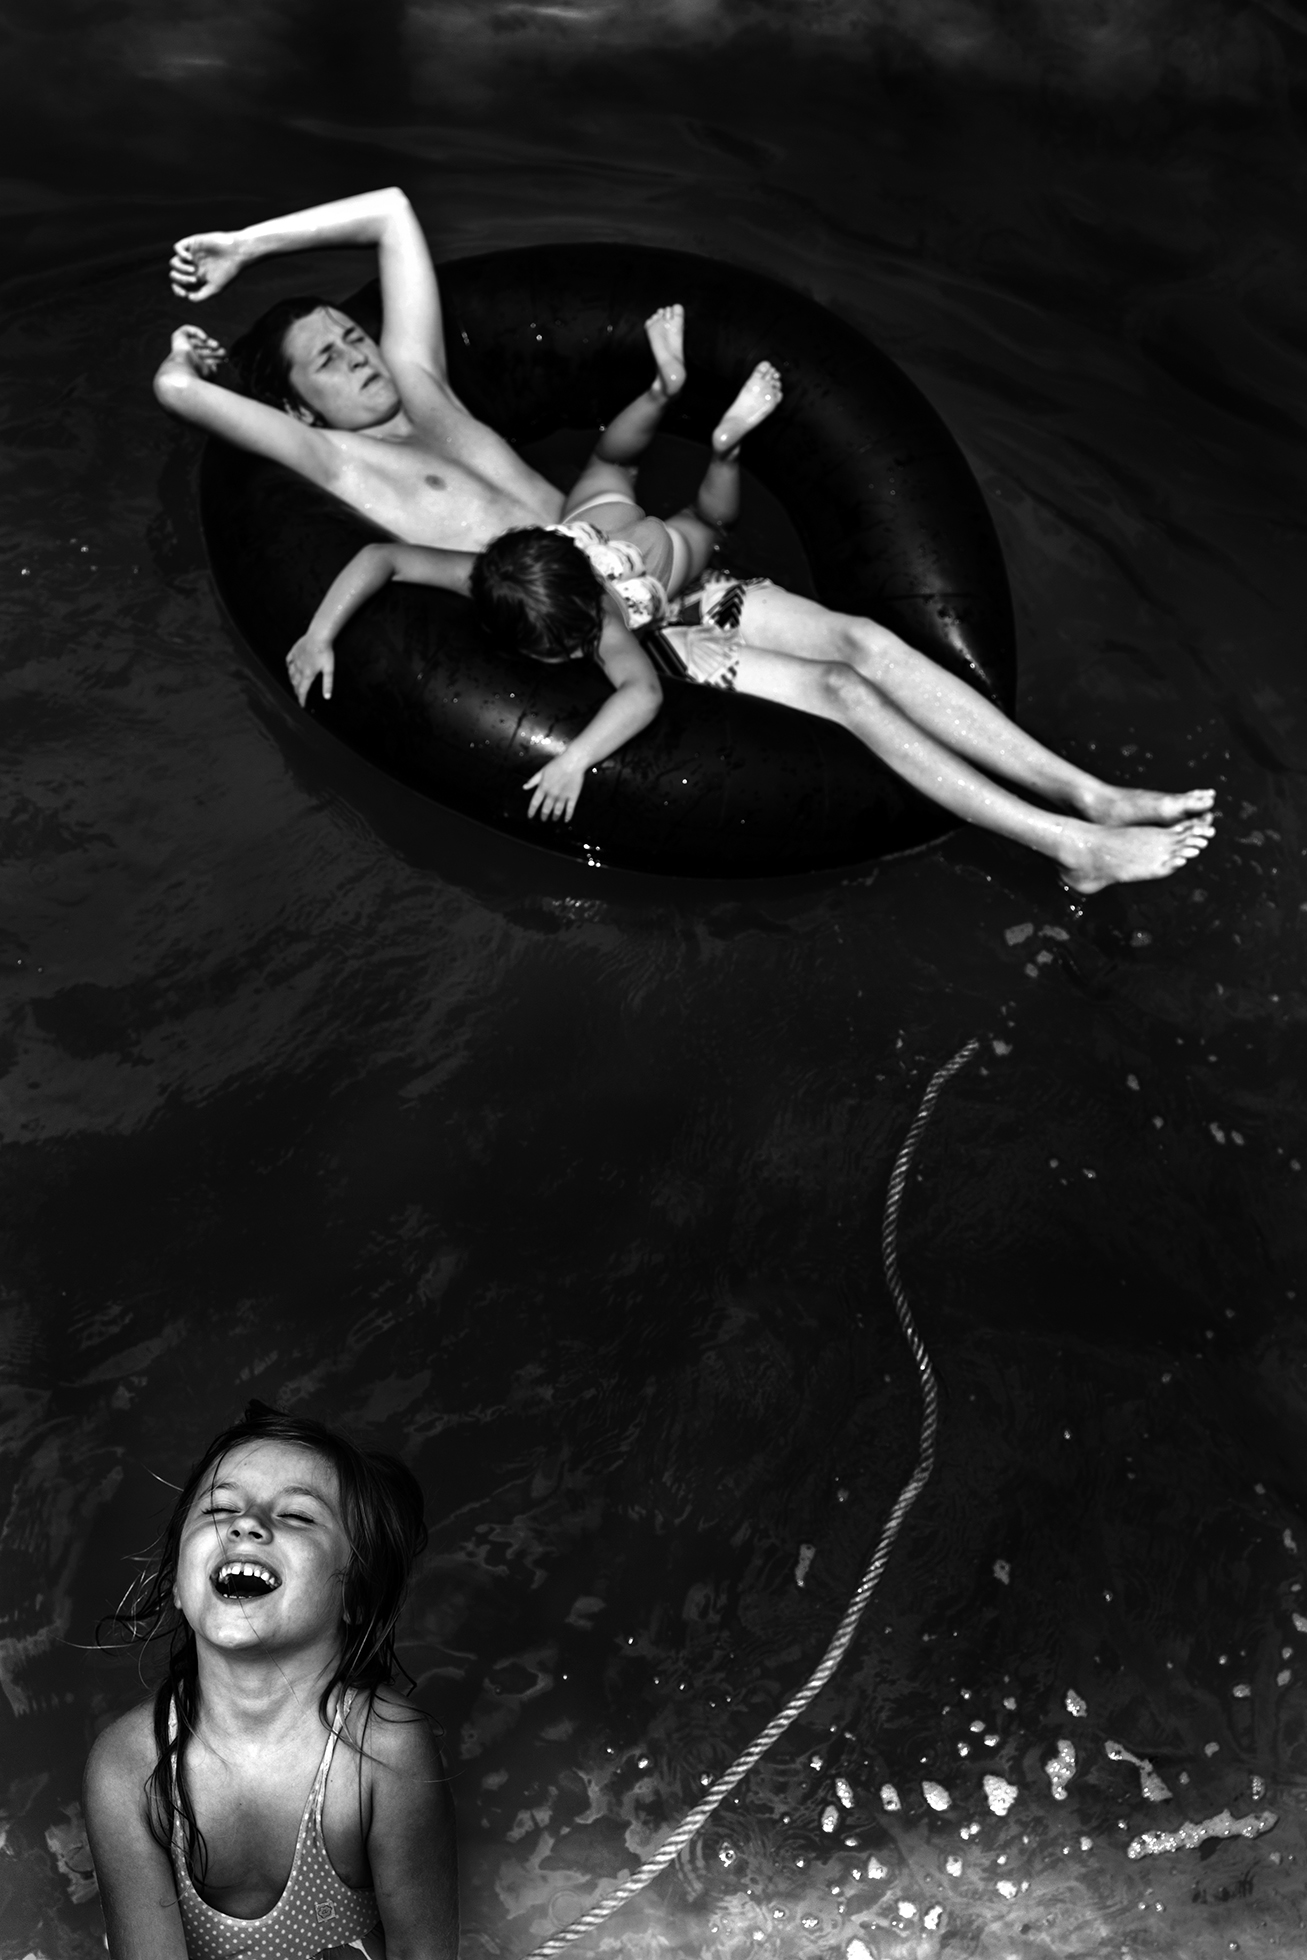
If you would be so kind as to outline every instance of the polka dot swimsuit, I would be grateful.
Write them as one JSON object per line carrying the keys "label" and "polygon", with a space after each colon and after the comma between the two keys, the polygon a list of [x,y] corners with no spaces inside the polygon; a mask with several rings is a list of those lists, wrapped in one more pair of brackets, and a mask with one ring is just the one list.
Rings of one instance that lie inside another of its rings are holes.
{"label": "polka dot swimsuit", "polygon": [[[281,1897],[267,1913],[249,1920],[219,1912],[200,1897],[190,1877],[179,1825],[173,1839],[172,1857],[188,1960],[313,1960],[333,1948],[353,1947],[367,1957],[363,1936],[380,1928],[380,1916],[374,1891],[348,1887],[331,1866],[322,1831],[322,1806],[333,1753],[353,1696],[348,1694],[338,1711],[300,1823],[290,1874]],[[176,1708],[170,1720],[170,1739],[176,1739]]]}

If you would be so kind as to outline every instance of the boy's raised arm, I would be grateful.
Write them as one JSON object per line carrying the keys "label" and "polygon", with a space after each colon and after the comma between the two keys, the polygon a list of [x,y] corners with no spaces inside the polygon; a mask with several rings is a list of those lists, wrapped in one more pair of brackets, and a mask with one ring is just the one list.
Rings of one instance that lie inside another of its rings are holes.
{"label": "boy's raised arm", "polygon": [[446,359],[438,284],[425,237],[404,191],[391,187],[299,211],[234,231],[211,231],[189,235],[176,242],[170,264],[170,282],[178,298],[205,301],[228,285],[244,266],[264,257],[287,252],[334,247],[374,246],[377,250],[385,321],[380,345],[388,364],[417,364],[445,382]]}
{"label": "boy's raised arm", "polygon": [[173,333],[170,351],[154,377],[154,391],[159,404],[172,413],[243,448],[268,457],[331,489],[339,457],[318,430],[281,411],[217,384],[211,377],[225,357],[221,346],[195,326],[183,326]]}

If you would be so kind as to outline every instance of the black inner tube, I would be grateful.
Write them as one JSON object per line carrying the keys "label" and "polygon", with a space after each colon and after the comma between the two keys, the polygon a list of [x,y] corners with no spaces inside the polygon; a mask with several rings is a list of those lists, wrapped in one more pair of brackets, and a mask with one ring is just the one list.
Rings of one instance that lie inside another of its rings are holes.
{"label": "black inner tube", "polygon": [[[834,611],[877,619],[1010,711],[1016,686],[1011,598],[996,533],[978,486],[950,431],[914,384],[860,334],[814,302],[760,275],[649,247],[541,246],[448,263],[440,269],[451,382],[470,410],[518,445],[538,444],[562,430],[595,430],[649,382],[650,362],[642,322],[655,307],[678,299],[686,306],[688,384],[664,417],[666,431],[705,445],[722,409],[759,358],[773,359],[785,378],[784,406],[748,438],[747,465],[783,504],[806,553],[819,599]],[[671,682],[655,723],[589,776],[572,826],[529,822],[522,782],[596,711],[607,685],[590,662],[546,668],[490,646],[457,596],[396,585],[368,604],[340,637],[334,699],[311,696],[310,713],[395,778],[464,813],[587,861],[690,876],[764,876],[846,866],[922,844],[952,828],[953,818],[909,789],[838,725],[736,694]],[[203,522],[218,589],[242,636],[284,688],[286,653],[339,568],[377,531],[354,512],[286,470],[211,441],[200,477]],[[380,300],[374,284],[343,305],[375,331]]]}

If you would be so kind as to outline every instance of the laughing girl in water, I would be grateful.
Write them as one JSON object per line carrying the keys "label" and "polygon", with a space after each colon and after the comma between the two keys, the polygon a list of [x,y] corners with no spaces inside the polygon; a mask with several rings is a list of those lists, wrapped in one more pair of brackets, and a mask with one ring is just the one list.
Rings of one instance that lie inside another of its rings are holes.
{"label": "laughing girl in water", "polygon": [[425,1541],[421,1494],[410,1472],[394,1458],[361,1451],[320,1424],[251,1403],[243,1420],[214,1439],[186,1481],[164,1536],[161,1554],[121,1622],[135,1639],[172,1634],[168,1669],[155,1697],[114,1722],[97,1740],[86,1768],[85,1811],[114,1960],[350,1960],[350,1949],[370,1960],[453,1960],[458,1946],[453,1806],[428,1718],[400,1698],[393,1685],[395,1628],[410,1568]]}

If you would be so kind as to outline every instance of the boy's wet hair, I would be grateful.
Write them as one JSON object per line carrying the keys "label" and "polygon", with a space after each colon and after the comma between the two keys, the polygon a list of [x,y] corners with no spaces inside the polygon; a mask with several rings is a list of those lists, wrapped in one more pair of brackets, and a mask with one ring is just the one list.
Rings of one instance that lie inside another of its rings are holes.
{"label": "boy's wet hair", "polygon": [[290,362],[285,343],[289,330],[296,322],[317,311],[330,307],[333,303],[312,294],[279,300],[247,329],[232,345],[228,355],[246,394],[265,404],[294,414],[311,416],[315,423],[321,424],[321,418],[309,407],[291,381]]}
{"label": "boy's wet hair", "polygon": [[542,661],[557,662],[577,655],[596,656],[604,623],[604,589],[584,553],[570,538],[542,528],[534,527],[508,531],[489,544],[474,561],[470,584],[471,596],[482,624],[496,644]]}
{"label": "boy's wet hair", "polygon": [[[241,1420],[216,1436],[187,1475],[153,1558],[122,1606],[105,1625],[113,1629],[112,1644],[168,1642],[166,1670],[155,1695],[154,1722],[157,1761],[147,1786],[150,1833],[166,1851],[180,1822],[189,1869],[202,1880],[206,1854],[182,1771],[198,1712],[198,1660],[195,1636],[173,1600],[183,1531],[197,1495],[210,1484],[221,1461],[235,1448],[249,1442],[287,1443],[311,1450],[334,1469],[349,1553],[341,1578],[342,1642],[337,1664],[320,1697],[319,1712],[325,1726],[336,1691],[369,1690],[392,1684],[402,1669],[395,1656],[395,1632],[411,1568],[427,1541],[422,1492],[414,1476],[397,1457],[365,1450],[317,1420],[285,1413],[251,1400]],[[168,1736],[172,1707],[177,1711],[176,1754]]]}

